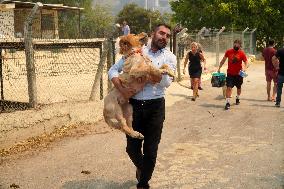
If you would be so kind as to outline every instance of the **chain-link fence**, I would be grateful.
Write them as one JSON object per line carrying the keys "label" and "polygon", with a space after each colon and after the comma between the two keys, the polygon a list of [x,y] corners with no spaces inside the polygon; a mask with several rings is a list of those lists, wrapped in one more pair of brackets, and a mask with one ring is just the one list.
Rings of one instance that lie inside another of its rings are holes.
{"label": "chain-link fence", "polygon": [[225,31],[224,32],[225,28],[218,30],[212,30],[206,33],[203,29],[198,32],[192,33],[189,32],[184,34],[177,38],[178,58],[182,60],[190,49],[190,45],[193,41],[199,43],[202,51],[205,56],[206,60],[207,67],[214,67],[218,66],[220,61],[224,55],[226,50],[232,48],[234,40],[239,39],[242,41],[242,48],[247,55],[254,54],[256,53],[256,35],[255,33],[256,29],[250,30],[246,29],[242,31],[238,31],[230,32]]}
{"label": "chain-link fence", "polygon": [[[74,8],[64,16],[59,17],[57,11],[51,10],[48,7],[44,6],[34,11],[34,15],[32,15],[33,8],[36,4],[28,4],[32,7],[27,8],[22,6],[21,8],[14,7],[0,11],[0,22],[3,23],[0,27],[0,31],[2,34],[0,38],[0,85],[1,89],[0,104],[0,112],[6,112],[16,110],[21,110],[40,105],[56,103],[83,101],[98,98],[102,99],[107,90],[107,78],[106,71],[107,67],[106,60],[110,66],[114,61],[113,41],[102,38],[82,39],[78,39],[78,25],[73,25],[74,29],[70,28],[64,31],[70,34],[64,34],[62,28],[58,28],[61,22],[60,18],[77,14],[73,9],[78,10]],[[99,91],[94,91],[95,79],[99,75]],[[68,39],[60,39],[62,35],[65,38],[69,36],[74,37]],[[22,20],[22,24],[17,26],[18,20]],[[29,28],[28,19],[32,20]],[[48,17],[47,14],[52,14],[52,17]],[[64,23],[70,26],[71,23]],[[101,67],[97,66],[102,62]],[[76,34],[71,35],[72,31]],[[102,73],[98,73],[99,69]]]}

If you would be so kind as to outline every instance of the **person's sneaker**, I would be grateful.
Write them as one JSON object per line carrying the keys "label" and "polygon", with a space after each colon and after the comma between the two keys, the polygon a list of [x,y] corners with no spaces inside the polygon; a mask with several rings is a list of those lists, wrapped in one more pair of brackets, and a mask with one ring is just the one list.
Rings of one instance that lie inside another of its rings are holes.
{"label": "person's sneaker", "polygon": [[239,105],[240,103],[240,99],[236,99],[236,105]]}
{"label": "person's sneaker", "polygon": [[195,101],[196,99],[196,97],[192,97],[191,100],[191,101]]}
{"label": "person's sneaker", "polygon": [[225,107],[225,111],[226,110],[230,109],[230,103],[226,103]]}
{"label": "person's sneaker", "polygon": [[280,107],[280,102],[276,102],[275,106],[278,107]]}
{"label": "person's sneaker", "polygon": [[203,90],[203,89],[200,85],[198,88],[199,90]]}

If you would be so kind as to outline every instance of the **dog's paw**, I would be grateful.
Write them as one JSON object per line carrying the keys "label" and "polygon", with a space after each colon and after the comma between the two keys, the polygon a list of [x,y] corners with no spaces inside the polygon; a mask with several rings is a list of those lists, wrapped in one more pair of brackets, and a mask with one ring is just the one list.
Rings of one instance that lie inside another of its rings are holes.
{"label": "dog's paw", "polygon": [[140,133],[136,131],[135,130],[131,137],[140,139],[144,139],[144,136]]}

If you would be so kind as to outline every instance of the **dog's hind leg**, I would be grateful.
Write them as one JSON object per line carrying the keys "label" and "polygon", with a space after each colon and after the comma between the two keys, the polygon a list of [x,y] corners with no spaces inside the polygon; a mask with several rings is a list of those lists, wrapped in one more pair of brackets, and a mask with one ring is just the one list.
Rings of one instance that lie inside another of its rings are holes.
{"label": "dog's hind leg", "polygon": [[114,120],[115,118],[109,116],[109,115],[104,109],[103,116],[105,121],[108,125],[109,126],[116,129],[121,129],[121,125],[120,124],[117,120],[115,122]]}
{"label": "dog's hind leg", "polygon": [[138,132],[133,130],[132,126],[133,116],[132,118],[133,110],[132,105],[128,103],[126,103],[122,106],[123,116],[125,121],[125,125],[123,125],[122,129],[125,133],[134,138],[144,139],[144,136],[142,134]]}

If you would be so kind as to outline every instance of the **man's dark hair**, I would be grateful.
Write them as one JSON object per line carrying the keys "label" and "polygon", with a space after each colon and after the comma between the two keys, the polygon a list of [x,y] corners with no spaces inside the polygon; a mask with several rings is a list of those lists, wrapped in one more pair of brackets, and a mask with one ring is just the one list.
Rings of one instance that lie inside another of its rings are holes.
{"label": "man's dark hair", "polygon": [[170,31],[171,29],[171,27],[167,24],[163,23],[159,23],[161,24],[156,25],[153,29],[154,32],[158,30],[157,29],[161,26],[163,26],[169,29]]}
{"label": "man's dark hair", "polygon": [[234,42],[234,44],[237,43],[241,45],[242,45],[242,41],[238,39],[237,38]]}
{"label": "man's dark hair", "polygon": [[268,42],[269,47],[270,46],[273,46],[275,42],[273,39],[270,39]]}

